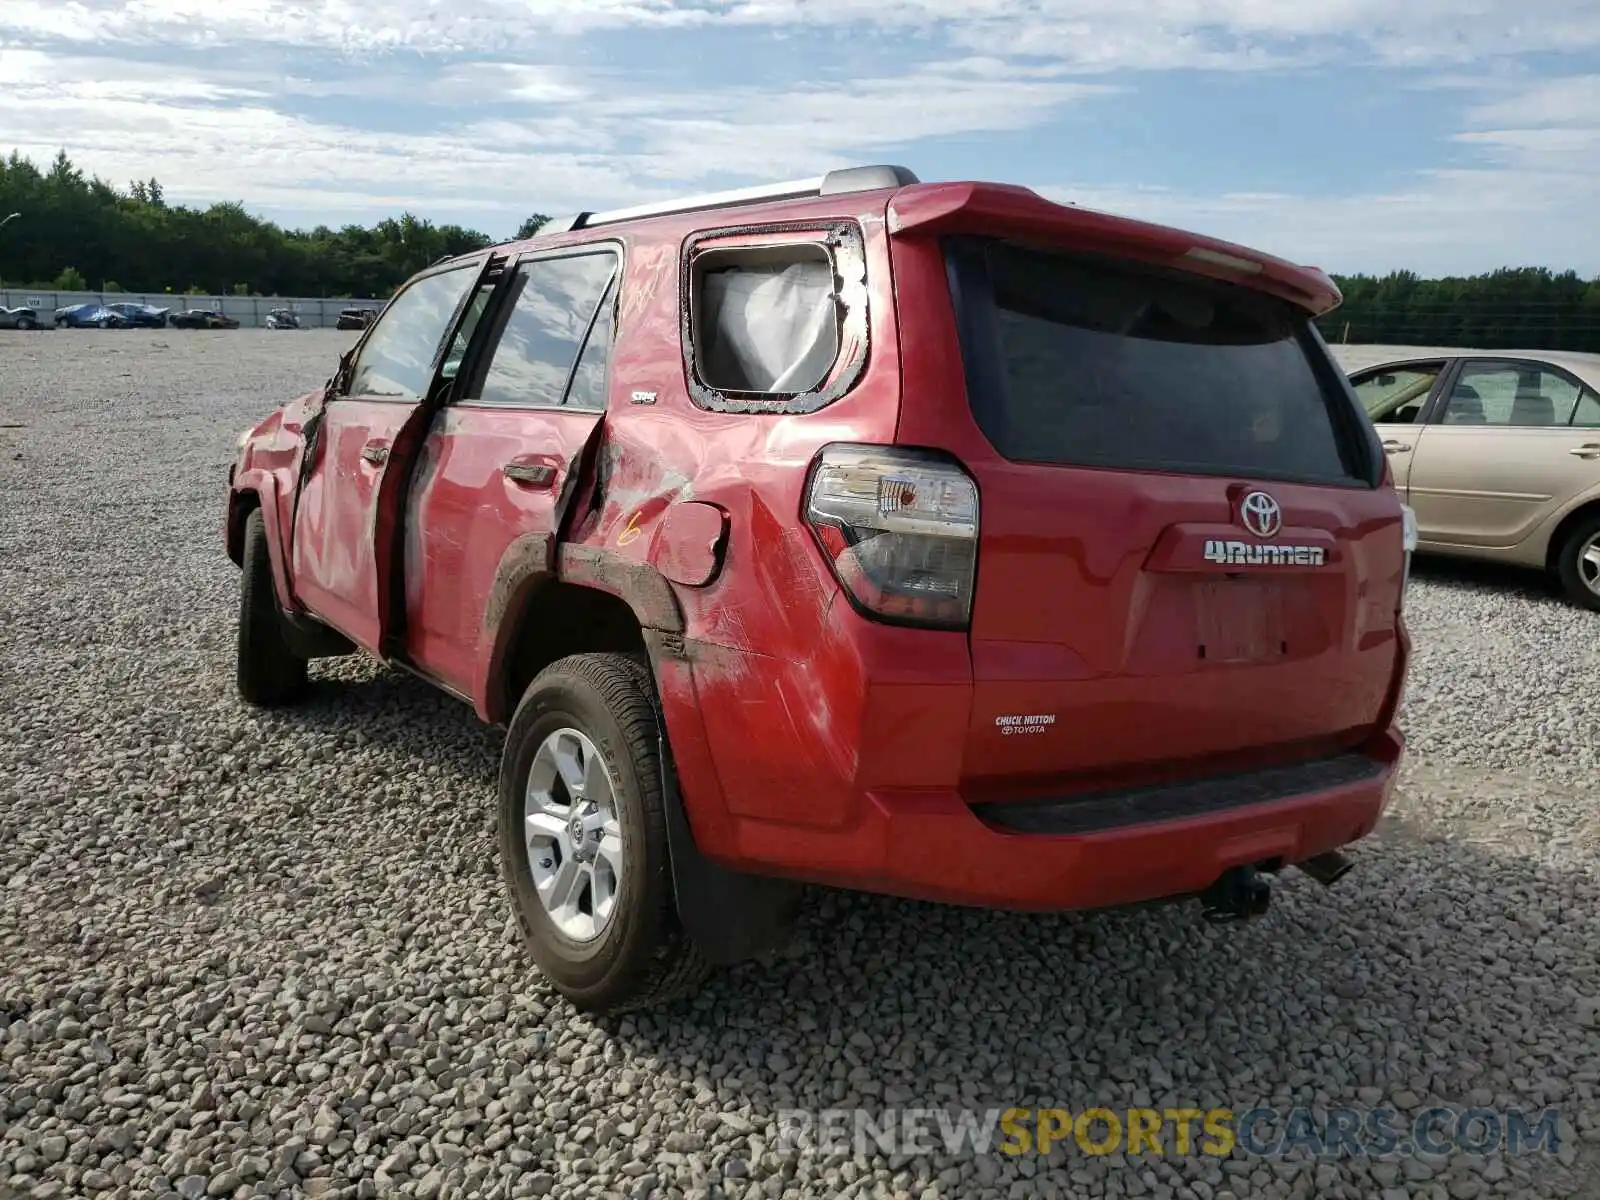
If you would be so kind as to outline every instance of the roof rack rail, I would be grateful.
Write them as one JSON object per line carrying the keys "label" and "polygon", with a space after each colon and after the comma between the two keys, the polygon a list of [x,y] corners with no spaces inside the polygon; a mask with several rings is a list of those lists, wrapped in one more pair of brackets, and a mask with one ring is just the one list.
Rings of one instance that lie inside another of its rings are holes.
{"label": "roof rack rail", "polygon": [[550,222],[541,228],[540,233],[561,233],[640,218],[736,206],[766,201],[825,196],[911,185],[921,181],[908,168],[892,165],[866,165],[834,170],[818,177],[705,194],[599,212],[582,212],[570,217]]}

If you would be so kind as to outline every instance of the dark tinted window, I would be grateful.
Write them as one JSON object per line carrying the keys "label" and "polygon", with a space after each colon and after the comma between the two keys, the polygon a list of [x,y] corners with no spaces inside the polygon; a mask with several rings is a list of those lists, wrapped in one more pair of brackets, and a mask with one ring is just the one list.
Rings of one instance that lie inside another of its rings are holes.
{"label": "dark tinted window", "polygon": [[491,403],[537,406],[562,405],[568,382],[599,303],[616,268],[617,260],[611,253],[588,254],[537,260],[520,265],[511,282],[510,306],[500,338],[494,348],[478,398]]}
{"label": "dark tinted window", "polygon": [[1326,354],[1306,329],[1306,319],[1279,301],[1246,290],[1100,265],[1002,244],[981,250],[992,295],[992,352],[998,357],[987,388],[973,400],[980,425],[1002,455],[1020,461],[1349,483],[1359,477],[1346,458],[1331,404],[1350,404],[1338,383],[1314,371],[1310,354]]}

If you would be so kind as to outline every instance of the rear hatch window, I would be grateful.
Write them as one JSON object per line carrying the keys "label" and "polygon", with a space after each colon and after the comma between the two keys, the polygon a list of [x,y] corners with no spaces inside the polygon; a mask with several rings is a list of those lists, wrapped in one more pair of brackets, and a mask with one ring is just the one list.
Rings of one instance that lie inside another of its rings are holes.
{"label": "rear hatch window", "polygon": [[1376,482],[1372,457],[1347,388],[1306,316],[1272,296],[1195,277],[1091,260],[989,239],[955,238],[946,245],[962,323],[974,417],[1000,455],[1017,462],[1369,486]]}

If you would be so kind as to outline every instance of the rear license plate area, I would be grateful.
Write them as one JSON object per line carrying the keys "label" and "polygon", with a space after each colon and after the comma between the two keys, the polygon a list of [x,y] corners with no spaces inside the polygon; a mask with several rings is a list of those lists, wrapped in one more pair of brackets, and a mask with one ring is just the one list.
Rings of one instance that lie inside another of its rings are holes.
{"label": "rear license plate area", "polygon": [[1285,592],[1278,582],[1249,579],[1197,581],[1193,592],[1197,657],[1207,663],[1246,663],[1280,659],[1288,653],[1285,614]]}

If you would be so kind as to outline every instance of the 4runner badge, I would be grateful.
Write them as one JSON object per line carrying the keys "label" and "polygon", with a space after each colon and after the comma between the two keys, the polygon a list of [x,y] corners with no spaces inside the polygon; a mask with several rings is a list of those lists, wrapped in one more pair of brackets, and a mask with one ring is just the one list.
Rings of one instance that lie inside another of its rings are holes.
{"label": "4runner badge", "polygon": [[1326,551],[1322,546],[1266,544],[1207,539],[1204,544],[1203,556],[1206,562],[1229,566],[1263,565],[1322,566],[1326,563]]}

